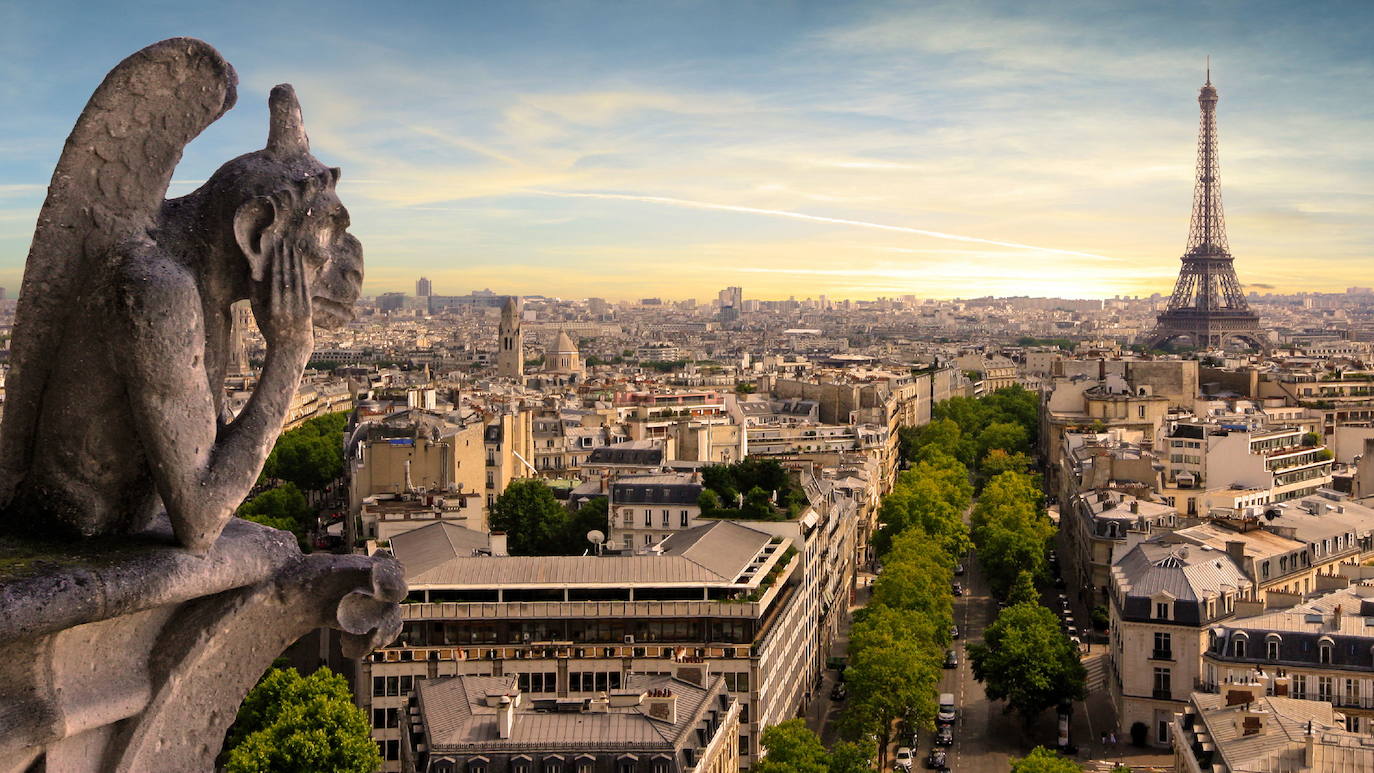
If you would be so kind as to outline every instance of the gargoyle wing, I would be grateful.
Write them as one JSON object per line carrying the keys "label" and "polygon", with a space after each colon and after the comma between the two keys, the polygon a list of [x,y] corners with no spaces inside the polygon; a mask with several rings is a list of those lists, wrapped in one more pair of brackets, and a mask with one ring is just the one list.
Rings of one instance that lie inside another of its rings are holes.
{"label": "gargoyle wing", "polygon": [[231,65],[210,45],[192,38],[171,38],[139,50],[115,67],[93,94],[66,142],[41,211],[27,261],[17,308],[0,445],[0,506],[8,502],[30,463],[34,435],[51,371],[81,284],[95,279],[112,246],[132,235],[150,230],[155,224],[174,170],[187,144],[235,104],[237,76]]}

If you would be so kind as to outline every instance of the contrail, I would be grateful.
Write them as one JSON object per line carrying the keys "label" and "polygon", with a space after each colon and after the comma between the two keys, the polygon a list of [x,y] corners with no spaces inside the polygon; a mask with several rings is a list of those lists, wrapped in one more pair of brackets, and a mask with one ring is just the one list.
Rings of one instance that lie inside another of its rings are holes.
{"label": "contrail", "polygon": [[1052,253],[1087,258],[1095,260],[1116,262],[1123,259],[1103,255],[1017,243],[915,228],[848,219],[828,217],[785,210],[767,209],[658,196],[592,192],[562,192],[526,189],[527,193],[555,197],[636,201],[699,209],[727,211],[762,215],[814,222],[844,225],[870,229],[926,236],[946,240]]}

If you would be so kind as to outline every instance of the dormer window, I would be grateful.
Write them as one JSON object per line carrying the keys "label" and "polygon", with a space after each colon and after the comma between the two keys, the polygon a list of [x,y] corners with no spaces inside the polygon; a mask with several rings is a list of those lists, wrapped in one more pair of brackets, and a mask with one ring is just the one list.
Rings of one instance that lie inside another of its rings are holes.
{"label": "dormer window", "polygon": [[1277,636],[1269,636],[1266,640],[1266,659],[1270,661],[1278,661],[1280,653],[1281,639]]}
{"label": "dormer window", "polygon": [[1242,636],[1233,640],[1233,657],[1238,658],[1244,658],[1246,655],[1246,639]]}
{"label": "dormer window", "polygon": [[1161,620],[1168,620],[1172,619],[1172,606],[1171,602],[1165,601],[1156,601],[1154,606],[1155,610],[1154,617]]}
{"label": "dormer window", "polygon": [[1324,664],[1330,664],[1332,661],[1332,645],[1329,641],[1324,641],[1319,644],[1319,663]]}

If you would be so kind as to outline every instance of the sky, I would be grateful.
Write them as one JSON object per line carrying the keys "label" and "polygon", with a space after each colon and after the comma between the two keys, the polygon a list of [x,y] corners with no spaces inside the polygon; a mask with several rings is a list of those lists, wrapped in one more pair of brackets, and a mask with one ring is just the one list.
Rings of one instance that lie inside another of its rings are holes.
{"label": "sky", "polygon": [[1086,298],[1170,292],[1186,240],[1196,154],[1197,94],[1209,55],[1218,91],[1221,177],[1231,247],[1242,285],[1258,292],[1333,291],[1374,282],[1374,7],[1366,2],[801,2],[334,2],[88,2],[0,0],[0,283],[14,293],[49,178],[72,124],[103,75],[127,54],[167,36],[194,36],[213,44],[240,73],[239,104],[190,144],[167,195],[188,194],[220,164],[265,143],[267,93],[276,82],[296,86],[315,156],[344,170],[339,189],[366,254],[365,292],[413,291],[415,278],[427,275],[440,295],[476,290],[569,297],[705,299],[733,284],[754,298],[1028,295]]}

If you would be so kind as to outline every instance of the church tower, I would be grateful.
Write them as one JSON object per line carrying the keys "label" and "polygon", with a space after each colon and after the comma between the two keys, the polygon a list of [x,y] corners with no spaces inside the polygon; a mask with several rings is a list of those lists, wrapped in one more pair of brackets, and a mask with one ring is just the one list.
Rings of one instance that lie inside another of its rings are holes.
{"label": "church tower", "polygon": [[497,373],[499,377],[522,381],[524,373],[523,335],[521,328],[521,304],[517,297],[512,296],[507,298],[503,307],[499,330],[499,349],[497,359]]}

